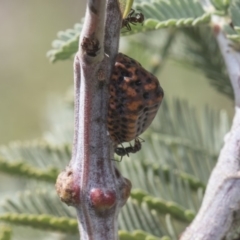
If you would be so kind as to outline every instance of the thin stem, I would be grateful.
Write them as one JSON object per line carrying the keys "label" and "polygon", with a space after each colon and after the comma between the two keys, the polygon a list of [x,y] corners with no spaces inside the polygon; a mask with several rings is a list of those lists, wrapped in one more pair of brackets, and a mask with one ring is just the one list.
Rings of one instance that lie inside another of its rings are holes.
{"label": "thin stem", "polygon": [[[218,161],[210,177],[201,207],[195,219],[182,235],[180,240],[201,239],[209,240],[216,239],[233,239],[234,231],[238,232],[239,221],[240,199],[240,191],[239,193],[240,182],[240,113],[240,53],[233,48],[231,42],[226,37],[223,31],[223,26],[226,24],[225,19],[218,16],[212,16],[212,22],[213,30],[225,62],[234,92],[235,102],[235,115],[230,132],[226,135],[224,140],[225,142],[219,156]],[[201,3],[205,9],[212,12],[212,8],[208,0]]]}
{"label": "thin stem", "polygon": [[113,156],[113,146],[108,133],[107,124],[107,115],[109,94],[108,89],[108,83],[118,50],[119,39],[122,22],[122,17],[117,0],[108,0],[107,5],[105,0],[89,0],[87,3],[87,8],[85,20],[79,43],[79,51],[75,59],[74,66],[75,94],[75,132],[72,158],[69,165],[64,172],[59,175],[56,186],[58,193],[62,200],[76,208],[80,231],[81,239],[105,240],[117,239],[117,219],[120,209],[126,201],[130,193],[131,184],[127,179],[123,178],[114,165]]}

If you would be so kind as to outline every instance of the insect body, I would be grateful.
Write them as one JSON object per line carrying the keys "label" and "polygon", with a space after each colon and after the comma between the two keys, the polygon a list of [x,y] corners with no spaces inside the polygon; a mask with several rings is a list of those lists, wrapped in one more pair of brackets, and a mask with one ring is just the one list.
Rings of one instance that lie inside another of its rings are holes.
{"label": "insect body", "polygon": [[144,15],[141,13],[135,13],[135,10],[131,9],[131,10],[127,17],[122,20],[122,28],[125,27],[127,28],[127,30],[131,31],[131,28],[130,23],[134,25],[136,25],[136,23],[143,23],[144,19]]}
{"label": "insect body", "polygon": [[96,39],[92,39],[85,37],[84,37],[81,44],[82,49],[87,53],[87,55],[91,56],[92,57],[96,57],[97,50],[98,52],[100,49],[99,45],[99,41]]}
{"label": "insect body", "polygon": [[[116,146],[124,142],[129,142],[135,139],[146,130],[153,120],[161,104],[164,94],[157,78],[142,67],[140,63],[129,57],[121,53],[118,53],[115,65],[114,67],[109,85],[110,97],[108,107],[108,115],[107,119],[108,131],[112,140]],[[131,149],[131,145],[124,153],[130,153],[137,149],[138,149],[135,145],[139,146],[138,141],[135,140],[135,144]],[[117,148],[116,152],[121,156],[123,152],[122,148]]]}
{"label": "insect body", "polygon": [[144,141],[142,139],[138,138],[137,139],[136,137],[135,142],[133,147],[130,143],[130,146],[125,148],[124,147],[118,148],[120,147],[116,148],[115,149],[115,153],[120,156],[122,157],[126,155],[128,156],[130,152],[131,153],[135,153],[139,151],[140,149],[141,151],[141,142],[140,140]]}

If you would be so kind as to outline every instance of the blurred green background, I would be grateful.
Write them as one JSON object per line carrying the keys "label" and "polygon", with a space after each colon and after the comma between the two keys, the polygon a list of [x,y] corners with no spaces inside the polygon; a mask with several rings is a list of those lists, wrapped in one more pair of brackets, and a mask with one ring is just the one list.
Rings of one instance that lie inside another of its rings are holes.
{"label": "blurred green background", "polygon": [[[43,1],[0,0],[0,27],[1,31],[0,60],[0,79],[1,83],[0,92],[0,144],[5,144],[12,140],[23,140],[36,138],[41,136],[42,131],[48,128],[46,117],[46,106],[52,95],[63,97],[67,89],[73,82],[72,65],[72,61],[58,62],[55,64],[51,64],[46,57],[46,53],[51,47],[51,43],[56,37],[57,32],[71,27],[83,17],[85,10],[85,1],[76,1],[78,0],[64,1],[54,0],[50,1],[42,0]],[[227,98],[219,93],[209,85],[206,79],[201,75],[191,70],[182,69],[180,66],[173,63],[167,63],[163,70],[159,79],[164,89],[167,96],[178,96],[189,100],[193,106],[197,105],[199,109],[207,103],[217,109],[226,109],[231,116],[233,113],[233,103]]]}
{"label": "blurred green background", "polygon": [[56,64],[51,64],[46,57],[46,53],[51,47],[51,43],[56,37],[58,31],[71,27],[83,17],[85,10],[85,1],[69,0],[71,1],[59,1],[55,0],[49,1],[44,0],[40,1],[30,1],[14,0],[10,1],[4,0],[0,0],[0,27],[1,31],[0,60],[0,80],[1,84],[0,91],[0,144],[5,143],[17,139],[21,140],[39,137],[42,131],[47,128],[45,118],[45,109],[48,97],[53,94],[57,95],[64,96],[66,90],[73,82],[72,65],[72,61],[59,62]]}

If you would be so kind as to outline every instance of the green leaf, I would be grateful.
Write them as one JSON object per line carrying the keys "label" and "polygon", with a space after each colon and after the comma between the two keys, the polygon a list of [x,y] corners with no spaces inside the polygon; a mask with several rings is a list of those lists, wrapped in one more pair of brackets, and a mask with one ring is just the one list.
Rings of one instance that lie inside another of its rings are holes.
{"label": "green leaf", "polygon": [[230,98],[233,99],[233,91],[225,65],[224,61],[219,50],[217,43],[214,37],[210,28],[193,28],[191,29],[185,29],[183,32],[185,37],[185,41],[183,46],[175,53],[178,57],[178,62],[183,65],[193,67],[198,70],[203,72],[209,81],[209,82],[216,90]]}
{"label": "green leaf", "polygon": [[[233,29],[227,28],[226,29],[226,30],[228,34],[228,38],[239,45],[240,44],[240,9],[240,1],[238,0],[232,0],[230,6],[229,11],[232,22]],[[239,46],[237,47],[239,50]],[[233,30],[234,28],[234,32]],[[233,46],[234,48],[234,45]]]}
{"label": "green leaf", "polygon": [[29,214],[28,214],[7,213],[7,214],[0,215],[0,221],[18,225],[27,226],[39,229],[51,231],[56,231],[64,233],[73,234],[77,234],[78,232],[78,224],[76,220],[74,219],[63,217],[55,217],[50,215],[42,214],[37,215]]}
{"label": "green leaf", "polygon": [[[204,25],[210,23],[211,16],[209,13],[205,13],[198,1],[190,0],[176,0],[172,1],[168,0],[164,1],[160,0],[153,1],[142,1],[134,5],[133,9],[137,9],[138,12],[143,12],[145,19],[143,25],[139,24],[131,25],[131,31],[127,31],[127,30],[123,28],[121,34],[122,36],[135,34],[136,33],[149,31],[169,27],[186,27]],[[55,62],[59,60],[63,60],[71,58],[72,55],[77,52],[79,36],[82,29],[84,19],[82,19],[81,23],[75,25],[73,29],[69,29],[58,33],[58,39],[54,41],[52,45],[53,49],[48,52],[47,55],[51,62]],[[128,12],[129,7],[127,7],[126,10]],[[132,1],[129,1],[130,6]]]}
{"label": "green leaf", "polygon": [[125,18],[127,16],[131,9],[133,4],[134,0],[119,0],[121,10],[123,14],[123,16],[121,17]]}
{"label": "green leaf", "polygon": [[139,230],[138,230],[131,232],[132,233],[126,231],[120,230],[119,233],[119,239],[122,240],[168,240],[166,239],[171,240],[170,238],[164,237],[160,238],[153,236],[146,232]]}
{"label": "green leaf", "polygon": [[34,189],[20,192],[18,195],[13,198],[8,198],[2,202],[1,207],[4,211],[9,213],[30,214],[36,215],[41,214],[51,215],[57,217],[62,217],[62,216],[66,217],[75,218],[76,216],[74,208],[71,208],[61,202],[55,191],[54,187],[52,186],[48,188],[45,185],[45,189],[39,190]]}
{"label": "green leaf", "polygon": [[[195,215],[195,213],[191,210],[184,209],[184,208],[176,203],[172,202],[168,202],[164,200],[159,198],[153,197],[143,192],[139,189],[133,189],[131,193],[131,196],[134,200],[136,196],[136,200],[137,198],[138,202],[144,202],[148,205],[149,209],[154,210],[160,214],[170,214],[172,217],[188,223],[192,221]],[[142,201],[139,201],[139,195],[140,194],[144,197],[140,200]],[[191,215],[191,218],[188,217]]]}
{"label": "green leaf", "polygon": [[0,228],[0,240],[11,240],[12,233],[12,229],[8,226],[4,225],[1,225]]}
{"label": "green leaf", "polygon": [[202,24],[210,23],[210,14],[204,12],[200,4],[196,1],[191,0],[187,0],[163,1],[159,0],[155,1],[144,2],[141,4],[136,4],[136,8],[143,13],[146,19],[144,23],[144,27],[148,30],[174,26],[177,27],[183,27],[194,26]]}
{"label": "green leaf", "polygon": [[231,0],[211,0],[211,2],[217,11],[220,12],[224,13],[226,16]]}
{"label": "green leaf", "polygon": [[127,203],[122,209],[119,215],[118,222],[120,229],[125,230],[131,232],[137,229],[140,229],[144,231],[152,234],[155,236],[162,237],[160,236],[168,235],[167,232],[167,228],[166,230],[165,224],[160,224],[165,221],[164,220],[164,215],[161,219],[156,213],[150,211],[147,206],[146,204],[141,204],[141,205],[129,198]]}
{"label": "green leaf", "polygon": [[132,155],[132,160],[136,163],[140,161],[148,161],[154,164],[157,163],[166,166],[170,166],[171,169],[176,169],[191,175],[205,183],[212,169],[216,162],[219,151],[222,146],[224,137],[230,127],[230,122],[225,112],[224,111],[218,112],[207,107],[200,112],[198,117],[195,109],[187,103],[188,102],[177,99],[170,101],[165,98],[156,117],[151,126],[142,136],[145,141],[142,145],[142,150],[136,154]]}
{"label": "green leaf", "polygon": [[[21,166],[23,160],[27,165],[22,166],[22,171],[27,170],[23,168],[26,166],[29,170],[29,174],[31,175],[31,170],[37,174],[38,174],[36,168],[32,168],[29,166],[37,167],[39,171],[39,174],[44,174],[53,176],[56,172],[55,170],[56,168],[60,169],[64,169],[66,165],[69,161],[71,157],[71,149],[70,145],[54,146],[46,142],[39,140],[29,142],[15,142],[11,143],[7,146],[0,147],[0,159],[3,160],[2,164],[3,168],[5,163],[5,168],[10,167],[12,162],[12,166],[14,169],[14,164]],[[42,173],[41,170],[45,170]],[[19,163],[19,158],[21,160]]]}
{"label": "green leaf", "polygon": [[49,168],[45,170],[42,170],[36,167],[33,167],[23,161],[19,161],[9,162],[9,160],[3,159],[0,158],[0,171],[5,173],[10,174],[13,176],[20,176],[29,179],[34,179],[53,183],[55,182],[59,172],[59,170],[53,167]]}
{"label": "green leaf", "polygon": [[[164,99],[161,108],[152,125],[143,136],[145,141],[142,145],[142,150],[136,154],[132,154],[129,158],[125,157],[118,165],[123,175],[131,180],[133,188],[131,196],[119,216],[119,228],[130,233],[131,237],[136,238],[132,232],[138,229],[147,233],[146,239],[162,238],[166,236],[176,239],[193,218],[200,206],[207,180],[212,169],[216,162],[217,156],[223,142],[223,137],[229,129],[230,122],[225,113],[214,111],[206,107],[198,116],[195,109],[186,102],[178,99],[170,100]],[[46,142],[38,141],[13,144],[0,148],[0,152],[4,159],[4,164],[8,161],[13,165],[17,159],[22,159],[19,169],[23,163],[45,172],[48,167],[53,166],[57,169],[63,169],[68,162],[71,156],[68,139],[63,145],[55,146]],[[61,217],[75,218],[75,210],[61,203],[53,189],[53,185],[43,185],[45,190],[41,191],[31,187],[31,191],[23,192],[17,197],[5,200],[2,207],[5,212],[23,214],[30,216],[39,216],[43,214],[47,216],[52,216],[57,219]],[[61,125],[55,138],[67,139],[73,129],[69,127],[69,122],[72,122],[72,117],[66,117]],[[52,231],[63,231],[52,225],[46,226],[40,222],[40,226]],[[61,116],[69,116],[69,106],[63,106]],[[10,221],[16,224],[24,224],[31,226],[29,218],[23,223],[18,219]],[[54,137],[55,132],[51,137],[51,141],[55,142]],[[37,217],[34,222],[39,221]]]}
{"label": "green leaf", "polygon": [[84,19],[82,19],[81,23],[77,24],[75,24],[73,29],[68,29],[65,31],[60,31],[57,36],[58,36],[58,39],[54,40],[52,44],[53,49],[47,52],[47,56],[50,60],[51,62],[55,62],[58,60],[65,60],[71,58],[73,54],[77,53],[78,46],[79,36],[82,29]]}

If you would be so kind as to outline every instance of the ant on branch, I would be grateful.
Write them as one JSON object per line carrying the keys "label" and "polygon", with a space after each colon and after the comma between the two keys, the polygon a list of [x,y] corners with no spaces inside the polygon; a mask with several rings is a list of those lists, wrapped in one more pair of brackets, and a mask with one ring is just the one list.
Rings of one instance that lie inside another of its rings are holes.
{"label": "ant on branch", "polygon": [[83,37],[83,39],[81,43],[81,46],[82,48],[87,54],[88,55],[92,57],[96,57],[97,53],[97,51],[99,51],[100,50],[99,43],[98,39],[96,39],[92,38],[92,39],[87,37]]}
{"label": "ant on branch", "polygon": [[127,17],[122,20],[122,28],[125,27],[127,28],[127,30],[131,31],[131,28],[130,23],[134,25],[136,25],[136,23],[140,23],[143,24],[144,20],[144,15],[141,13],[135,13],[135,10],[131,9],[131,10],[127,16]]}
{"label": "ant on branch", "polygon": [[130,143],[130,146],[125,148],[124,147],[116,148],[115,149],[115,153],[120,156],[121,156],[121,161],[123,157],[124,156],[126,155],[129,156],[129,153],[135,153],[139,151],[140,149],[141,151],[141,142],[144,142],[144,140],[138,137],[136,139],[135,137],[135,142],[133,146]]}

